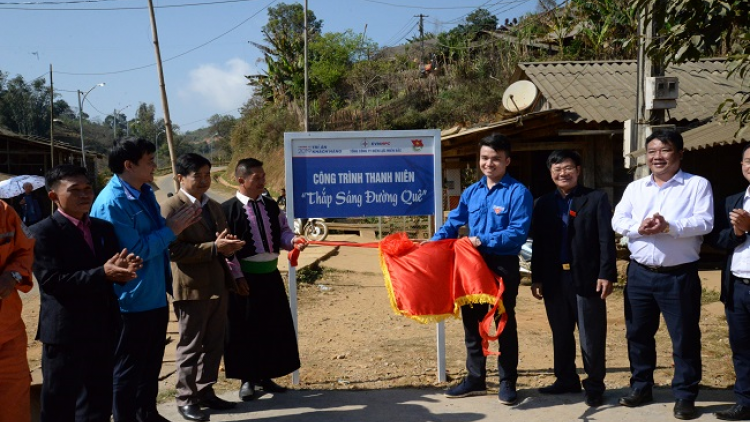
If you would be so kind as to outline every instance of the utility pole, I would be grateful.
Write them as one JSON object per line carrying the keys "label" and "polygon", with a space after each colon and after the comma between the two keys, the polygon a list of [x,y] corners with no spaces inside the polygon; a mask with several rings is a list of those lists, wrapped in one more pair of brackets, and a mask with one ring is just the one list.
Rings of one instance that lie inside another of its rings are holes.
{"label": "utility pole", "polygon": [[51,63],[50,66],[50,170],[54,165],[54,139],[53,135],[54,119],[53,107],[54,103],[53,74],[53,68]]}
{"label": "utility pole", "polygon": [[[659,43],[658,33],[662,26],[666,9],[666,0],[656,0],[642,8],[640,12],[638,24],[638,36],[637,79],[636,112],[636,128],[633,135],[636,139],[631,139],[631,151],[646,148],[646,139],[652,130],[652,126],[664,124],[665,109],[646,109],[646,103],[645,90],[647,78],[664,76],[665,70],[662,57],[651,57],[646,53],[646,49],[655,43]],[[636,164],[635,179],[648,176],[650,172],[644,160],[639,158]]]}
{"label": "utility pole", "polygon": [[159,45],[157,28],[153,4],[153,0],[148,0],[152,33],[156,59],[157,71],[161,94],[161,99],[164,111],[166,135],[169,150],[175,193],[179,191],[180,186],[176,176],[175,154],[173,144],[173,132],[166,90]]}
{"label": "utility pole", "polygon": [[[303,21],[304,27],[303,46],[304,52],[304,127],[304,132],[308,132],[309,128],[309,117],[308,82],[308,11],[308,1],[305,0],[304,5],[304,17]],[[296,322],[295,327],[296,329]]]}
{"label": "utility pole", "polygon": [[415,17],[419,17],[419,23],[418,27],[420,35],[420,65],[424,64],[424,28],[423,21],[425,17],[429,17],[428,15],[424,15],[420,13],[419,15],[414,15]]}

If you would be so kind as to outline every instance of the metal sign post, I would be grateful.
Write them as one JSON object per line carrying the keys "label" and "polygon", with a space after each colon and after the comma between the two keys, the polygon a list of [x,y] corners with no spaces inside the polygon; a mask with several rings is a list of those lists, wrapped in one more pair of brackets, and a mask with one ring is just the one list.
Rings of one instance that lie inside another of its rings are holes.
{"label": "metal sign post", "polygon": [[[287,216],[291,227],[295,218],[330,218],[434,215],[435,231],[442,225],[442,183],[440,130],[408,130],[404,131],[299,132],[285,133],[285,169],[287,200]],[[445,381],[445,356],[444,323],[437,323],[437,377],[440,382]],[[289,292],[294,325],[297,330],[297,305],[296,272],[290,267],[289,276]],[[299,384],[299,375],[297,371],[293,375],[293,384]]]}

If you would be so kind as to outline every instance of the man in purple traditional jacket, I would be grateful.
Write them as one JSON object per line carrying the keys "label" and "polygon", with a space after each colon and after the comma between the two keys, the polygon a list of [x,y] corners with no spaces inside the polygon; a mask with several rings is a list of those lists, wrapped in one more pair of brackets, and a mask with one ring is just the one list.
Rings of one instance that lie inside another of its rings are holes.
{"label": "man in purple traditional jacket", "polygon": [[277,268],[280,249],[290,250],[296,246],[303,248],[307,242],[302,237],[296,236],[288,224],[286,215],[271,197],[262,194],[265,188],[265,174],[262,162],[251,157],[238,161],[235,174],[239,187],[235,197],[222,204],[230,232],[236,235],[238,239],[245,241],[245,245],[230,258],[230,264],[237,283],[237,292],[230,294],[228,309],[228,324],[224,358],[227,378],[241,379],[242,383],[239,393],[240,398],[245,401],[254,399],[256,387],[266,392],[281,393],[287,389],[275,383],[272,379],[292,373],[300,367],[300,362],[296,334],[283,280]]}

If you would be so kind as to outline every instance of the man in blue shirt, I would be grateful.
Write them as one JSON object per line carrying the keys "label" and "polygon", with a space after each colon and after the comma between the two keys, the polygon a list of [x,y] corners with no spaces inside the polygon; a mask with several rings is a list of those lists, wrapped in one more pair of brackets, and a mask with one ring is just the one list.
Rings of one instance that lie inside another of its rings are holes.
{"label": "man in blue shirt", "polygon": [[115,174],[95,200],[90,215],[111,222],[114,226],[120,247],[142,258],[143,266],[137,273],[137,278],[124,285],[115,285],[114,290],[119,302],[122,326],[115,353],[113,404],[112,408],[115,422],[162,422],[167,420],[158,414],[156,407],[159,375],[164,352],[168,317],[167,291],[171,294],[171,273],[168,247],[184,229],[201,219],[202,211],[200,207],[188,206],[179,209],[166,219],[161,216],[160,209],[149,183],[153,182],[155,145],[142,138],[127,137],[116,140],[109,156],[109,168]]}
{"label": "man in blue shirt", "polygon": [[[504,280],[503,306],[508,317],[506,325],[498,340],[501,353],[498,359],[498,368],[500,383],[498,398],[501,403],[511,405],[517,402],[516,388],[518,357],[518,341],[515,308],[520,279],[518,254],[527,237],[530,228],[533,203],[531,194],[526,187],[506,173],[510,160],[510,143],[504,135],[494,134],[480,140],[480,154],[479,167],[485,177],[468,187],[461,196],[458,206],[451,211],[446,222],[431,240],[439,240],[458,237],[460,226],[468,226],[470,240],[482,255],[489,268]],[[445,395],[450,398],[466,397],[486,393],[486,358],[483,353],[479,331],[479,321],[488,313],[489,305],[466,305],[461,308],[467,354],[466,366],[468,374],[460,384],[448,390]]]}

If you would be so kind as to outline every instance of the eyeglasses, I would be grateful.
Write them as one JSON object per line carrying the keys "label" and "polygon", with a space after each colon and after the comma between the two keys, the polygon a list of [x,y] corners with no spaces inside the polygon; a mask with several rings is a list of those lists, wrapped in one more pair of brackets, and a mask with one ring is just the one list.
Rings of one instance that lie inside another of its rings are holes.
{"label": "eyeglasses", "polygon": [[551,169],[551,173],[555,175],[558,175],[564,173],[572,173],[576,171],[576,167],[574,166],[566,166],[564,167],[552,167]]}

